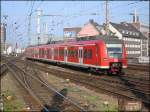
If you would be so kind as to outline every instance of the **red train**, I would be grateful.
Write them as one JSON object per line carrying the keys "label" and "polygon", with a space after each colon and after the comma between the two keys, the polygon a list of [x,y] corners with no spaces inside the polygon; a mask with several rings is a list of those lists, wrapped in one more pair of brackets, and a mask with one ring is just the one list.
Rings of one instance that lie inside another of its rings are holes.
{"label": "red train", "polygon": [[127,66],[127,58],[125,46],[121,40],[108,38],[108,39],[89,40],[85,41],[65,42],[52,44],[33,46],[27,47],[25,52],[27,58],[41,60],[52,62],[60,63],[75,66],[85,67],[91,69],[95,69],[101,71],[106,71],[107,73],[116,74],[121,73],[123,68],[126,68]]}

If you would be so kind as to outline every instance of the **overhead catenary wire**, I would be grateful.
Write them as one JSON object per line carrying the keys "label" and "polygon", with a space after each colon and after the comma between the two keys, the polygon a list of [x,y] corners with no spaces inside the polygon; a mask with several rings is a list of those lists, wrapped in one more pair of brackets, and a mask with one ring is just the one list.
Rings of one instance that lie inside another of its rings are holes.
{"label": "overhead catenary wire", "polygon": [[30,38],[31,34],[30,36],[31,28],[31,15],[32,15],[35,2],[34,0],[32,5],[31,3],[31,10],[28,16],[29,21],[28,26],[28,45],[30,45],[31,37]]}

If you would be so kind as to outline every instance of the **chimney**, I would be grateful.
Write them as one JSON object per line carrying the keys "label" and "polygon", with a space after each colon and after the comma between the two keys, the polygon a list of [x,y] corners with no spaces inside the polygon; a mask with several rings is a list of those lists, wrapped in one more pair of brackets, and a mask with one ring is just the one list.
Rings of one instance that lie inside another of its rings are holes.
{"label": "chimney", "polygon": [[128,26],[127,22],[125,20],[124,22],[119,22],[123,25]]}
{"label": "chimney", "polygon": [[92,19],[89,20],[90,23],[94,23],[94,20]]}
{"label": "chimney", "polygon": [[139,23],[139,15],[137,13],[136,8],[133,15],[133,23]]}

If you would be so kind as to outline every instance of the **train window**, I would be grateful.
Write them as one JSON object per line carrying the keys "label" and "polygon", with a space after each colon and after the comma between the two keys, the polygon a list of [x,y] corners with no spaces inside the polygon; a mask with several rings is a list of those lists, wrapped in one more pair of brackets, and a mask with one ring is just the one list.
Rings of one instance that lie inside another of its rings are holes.
{"label": "train window", "polygon": [[45,50],[44,54],[47,55],[47,50],[45,48],[44,52]]}
{"label": "train window", "polygon": [[84,58],[87,58],[87,50],[85,48],[84,53]]}
{"label": "train window", "polygon": [[68,52],[68,56],[71,57],[76,57],[77,55],[77,50],[69,50]]}
{"label": "train window", "polygon": [[64,50],[62,49],[61,48],[59,52],[60,56],[64,56]]}
{"label": "train window", "polygon": [[70,57],[70,50],[68,50],[68,57]]}
{"label": "train window", "polygon": [[44,49],[42,49],[42,55],[44,55]]}
{"label": "train window", "polygon": [[75,57],[79,56],[78,55],[78,50],[75,50]]}
{"label": "train window", "polygon": [[49,55],[49,49],[47,49],[47,55]]}
{"label": "train window", "polygon": [[57,49],[54,49],[54,56],[57,56]]}
{"label": "train window", "polygon": [[92,50],[91,49],[87,50],[85,48],[84,53],[84,58],[87,58],[91,59],[92,57]]}
{"label": "train window", "polygon": [[40,48],[39,53],[41,56],[41,50]]}
{"label": "train window", "polygon": [[107,45],[107,50],[109,57],[118,58],[122,58],[122,44],[107,44],[106,47]]}
{"label": "train window", "polygon": [[92,50],[90,49],[89,51],[88,49],[87,58],[90,58],[88,59],[92,58]]}

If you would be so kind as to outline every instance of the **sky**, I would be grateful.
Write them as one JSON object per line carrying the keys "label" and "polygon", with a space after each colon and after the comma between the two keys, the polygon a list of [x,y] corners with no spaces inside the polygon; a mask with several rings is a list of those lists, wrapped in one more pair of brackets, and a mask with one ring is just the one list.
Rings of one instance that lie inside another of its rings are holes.
{"label": "sky", "polygon": [[[62,16],[56,16],[42,17],[41,20],[41,32],[43,32],[43,24],[46,23],[48,24],[48,31],[49,35],[51,33],[55,35],[54,41],[55,40],[62,40],[63,38],[63,28],[66,27],[83,27],[85,23],[86,23],[90,20],[88,19],[92,19],[96,22],[102,25],[105,21],[105,1],[1,1],[1,21],[4,22],[3,14],[4,15],[8,15],[8,16],[5,22],[7,22],[7,42],[13,44],[17,43],[19,47],[26,47],[28,44],[28,16],[30,13],[32,8],[31,25],[31,38],[35,33],[36,35],[36,10],[39,9],[43,10],[43,14],[60,15]],[[132,16],[128,14],[135,12],[133,11],[136,9],[140,17],[140,21],[144,24],[149,24],[149,5],[148,1],[109,1],[109,20],[112,22],[119,23],[123,21],[132,22]],[[92,13],[96,13],[96,15],[92,15]]]}

